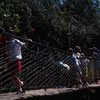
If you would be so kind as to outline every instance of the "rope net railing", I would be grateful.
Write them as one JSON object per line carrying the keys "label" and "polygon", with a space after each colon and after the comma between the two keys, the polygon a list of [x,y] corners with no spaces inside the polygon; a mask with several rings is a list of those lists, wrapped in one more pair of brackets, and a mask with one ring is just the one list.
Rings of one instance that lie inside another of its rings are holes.
{"label": "rope net railing", "polygon": [[[64,67],[63,67],[57,63],[60,61],[63,61],[68,55],[67,53],[59,51],[60,50],[53,49],[48,47],[33,43],[30,44],[32,45],[28,47],[29,49],[24,48],[22,49],[22,53],[23,59],[21,61],[21,66],[22,70],[20,75],[18,76],[21,78],[25,85],[24,87],[27,89],[31,89],[48,88],[65,87],[67,87],[73,83],[73,81],[72,81],[74,77],[72,73],[74,69],[75,68],[70,68],[72,69],[68,70]],[[0,89],[3,90],[10,90],[16,87],[11,80],[10,74],[12,73],[12,70],[6,66],[10,63],[5,61],[10,57],[8,56],[4,56],[10,52],[11,51],[7,51],[4,53],[0,53]],[[84,67],[84,63],[80,65],[83,75],[84,75],[88,77],[88,67]],[[67,62],[71,65],[73,66],[74,63],[69,59]],[[6,47],[7,46],[0,48],[0,51],[4,51]],[[14,65],[11,65],[11,67],[12,69]],[[13,54],[12,56],[14,56]]]}

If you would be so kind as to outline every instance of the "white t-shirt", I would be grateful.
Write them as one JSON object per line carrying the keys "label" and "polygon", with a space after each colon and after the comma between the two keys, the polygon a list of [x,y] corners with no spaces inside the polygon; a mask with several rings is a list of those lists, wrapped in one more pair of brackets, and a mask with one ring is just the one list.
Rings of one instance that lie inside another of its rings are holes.
{"label": "white t-shirt", "polygon": [[8,59],[11,61],[17,60],[17,59],[21,60],[22,59],[22,55],[21,50],[22,46],[26,46],[24,45],[26,44],[17,39],[12,39],[14,40],[10,40],[7,45],[8,52],[7,50],[8,54],[7,52],[8,56]]}

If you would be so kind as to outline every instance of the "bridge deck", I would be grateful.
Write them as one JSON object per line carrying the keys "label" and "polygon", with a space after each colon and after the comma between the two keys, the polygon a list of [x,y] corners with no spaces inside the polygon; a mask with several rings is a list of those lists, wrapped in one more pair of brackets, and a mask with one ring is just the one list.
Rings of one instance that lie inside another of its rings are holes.
{"label": "bridge deck", "polygon": [[56,95],[60,94],[67,93],[79,90],[83,89],[90,88],[100,87],[100,84],[91,84],[93,85],[89,85],[88,87],[72,88],[52,88],[46,89],[46,92],[44,89],[32,90],[28,90],[24,93],[26,94],[16,94],[16,92],[2,93],[0,93],[0,100],[23,100],[29,98],[40,96],[39,97],[43,96],[41,97],[45,96]]}

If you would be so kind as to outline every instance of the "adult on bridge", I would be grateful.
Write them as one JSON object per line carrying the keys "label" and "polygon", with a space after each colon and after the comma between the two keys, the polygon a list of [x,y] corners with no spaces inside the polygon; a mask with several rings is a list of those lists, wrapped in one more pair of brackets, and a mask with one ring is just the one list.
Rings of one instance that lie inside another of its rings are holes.
{"label": "adult on bridge", "polygon": [[18,89],[18,93],[23,92],[25,91],[22,89],[23,84],[24,84],[18,76],[19,72],[21,72],[21,62],[20,61],[22,58],[21,48],[23,47],[27,47],[29,42],[33,42],[32,41],[31,39],[28,39],[27,43],[25,43],[17,39],[16,39],[8,33],[5,33],[4,29],[2,27],[0,28],[1,36],[1,41],[2,43],[0,45],[1,45],[5,46],[3,44],[6,43],[5,45],[6,45],[5,52],[6,52],[6,56],[5,57],[8,69],[8,70],[10,73],[11,81],[12,79],[13,83],[17,85]]}

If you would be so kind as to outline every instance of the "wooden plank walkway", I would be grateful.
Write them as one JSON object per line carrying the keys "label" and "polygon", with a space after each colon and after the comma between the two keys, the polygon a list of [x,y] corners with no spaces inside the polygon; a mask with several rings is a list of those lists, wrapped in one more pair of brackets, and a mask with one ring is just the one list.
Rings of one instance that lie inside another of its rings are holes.
{"label": "wooden plank walkway", "polygon": [[16,94],[16,92],[2,93],[0,93],[0,100],[19,100],[33,97],[40,96],[45,96],[56,95],[60,94],[67,93],[79,90],[87,88],[91,88],[100,87],[100,84],[93,84],[87,87],[73,88],[52,88],[46,89],[46,92],[44,89],[32,90],[28,90],[24,93],[26,94]]}

